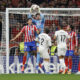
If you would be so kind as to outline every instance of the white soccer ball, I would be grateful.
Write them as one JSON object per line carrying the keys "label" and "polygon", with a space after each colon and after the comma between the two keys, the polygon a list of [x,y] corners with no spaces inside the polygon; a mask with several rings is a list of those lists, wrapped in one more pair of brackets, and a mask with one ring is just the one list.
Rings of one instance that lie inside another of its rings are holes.
{"label": "white soccer ball", "polygon": [[31,7],[34,11],[37,7],[38,9],[38,5],[33,5]]}
{"label": "white soccer ball", "polygon": [[31,6],[30,11],[30,12],[34,14],[35,13],[40,13],[40,7],[37,5],[35,4]]}

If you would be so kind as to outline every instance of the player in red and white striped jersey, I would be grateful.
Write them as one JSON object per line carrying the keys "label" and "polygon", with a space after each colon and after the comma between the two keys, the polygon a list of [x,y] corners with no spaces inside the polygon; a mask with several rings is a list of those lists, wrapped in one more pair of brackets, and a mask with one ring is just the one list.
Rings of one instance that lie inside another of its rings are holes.
{"label": "player in red and white striped jersey", "polygon": [[30,42],[34,41],[35,37],[35,36],[34,32],[38,30],[37,29],[35,25],[30,25],[32,26],[27,25],[26,27],[25,25],[21,31],[22,34],[24,32],[25,33],[25,37],[24,42]]}
{"label": "player in red and white striped jersey", "polygon": [[69,46],[68,50],[74,50],[76,46],[77,48],[78,44],[78,41],[76,32],[72,31],[68,33],[70,35],[70,39]]}
{"label": "player in red and white striped jersey", "polygon": [[[70,24],[67,28],[68,33],[70,36],[69,46],[65,56],[65,62],[67,69],[66,67],[65,74],[68,70],[68,74],[71,74],[72,66],[72,58],[73,54],[77,52],[78,42],[77,36],[76,32],[73,31],[73,26],[70,26]],[[68,60],[69,62],[69,72],[68,69]]]}
{"label": "player in red and white striped jersey", "polygon": [[15,37],[10,41],[14,41],[16,39],[23,33],[25,34],[24,43],[24,50],[25,52],[23,58],[23,66],[21,71],[24,71],[24,67],[26,60],[27,53],[29,53],[31,51],[35,51],[36,49],[36,44],[34,38],[35,40],[35,33],[36,31],[39,35],[39,32],[35,25],[32,24],[32,18],[28,18],[27,23],[29,24],[25,26],[24,26],[20,32],[15,36],[17,37]]}

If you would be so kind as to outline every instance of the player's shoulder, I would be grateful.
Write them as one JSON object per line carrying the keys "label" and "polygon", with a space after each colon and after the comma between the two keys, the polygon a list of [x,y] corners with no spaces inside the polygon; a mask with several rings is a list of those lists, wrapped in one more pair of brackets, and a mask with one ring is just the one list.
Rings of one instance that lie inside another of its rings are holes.
{"label": "player's shoulder", "polygon": [[23,28],[25,28],[29,25],[24,25]]}
{"label": "player's shoulder", "polygon": [[38,35],[43,36],[49,37],[48,36],[48,34],[44,33],[42,33]]}
{"label": "player's shoulder", "polygon": [[32,26],[35,27],[37,26],[33,24]]}
{"label": "player's shoulder", "polygon": [[51,40],[51,38],[48,34],[48,39]]}
{"label": "player's shoulder", "polygon": [[55,34],[59,34],[60,30],[56,31],[55,30]]}
{"label": "player's shoulder", "polygon": [[68,32],[64,30],[60,30],[60,32],[62,32],[66,33]]}
{"label": "player's shoulder", "polygon": [[44,36],[47,34],[43,33],[38,34],[41,36],[43,35]]}
{"label": "player's shoulder", "polygon": [[61,31],[68,34],[68,32],[64,30]]}
{"label": "player's shoulder", "polygon": [[54,32],[56,33],[60,32],[58,31],[60,30],[56,31]]}
{"label": "player's shoulder", "polygon": [[75,31],[72,31],[73,36],[76,36],[77,35]]}
{"label": "player's shoulder", "polygon": [[74,31],[71,32],[74,34],[76,34],[76,32]]}
{"label": "player's shoulder", "polygon": [[51,39],[51,38],[48,34],[44,33],[47,39]]}

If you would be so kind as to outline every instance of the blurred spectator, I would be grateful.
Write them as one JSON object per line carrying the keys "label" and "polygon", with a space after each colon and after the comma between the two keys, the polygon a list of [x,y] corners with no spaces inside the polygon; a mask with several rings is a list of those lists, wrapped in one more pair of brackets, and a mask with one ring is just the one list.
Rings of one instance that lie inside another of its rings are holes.
{"label": "blurred spectator", "polygon": [[24,8],[25,7],[23,3],[21,2],[16,6],[19,8]]}
{"label": "blurred spectator", "polygon": [[52,8],[56,5],[55,4],[53,0],[49,2],[49,7]]}
{"label": "blurred spectator", "polygon": [[12,26],[16,26],[16,25],[18,21],[17,22],[16,17],[15,19],[13,14],[10,14],[10,20],[9,18],[11,26],[12,28]]}
{"label": "blurred spectator", "polygon": [[44,0],[32,0],[32,3],[38,4],[38,5],[42,3]]}
{"label": "blurred spectator", "polygon": [[79,41],[78,41],[80,45],[80,28],[79,27],[78,35],[78,39]]}
{"label": "blurred spectator", "polygon": [[3,13],[5,10],[5,6],[3,5],[1,5],[0,8]]}
{"label": "blurred spectator", "polygon": [[17,7],[20,1],[21,0],[12,0],[12,3],[13,7]]}
{"label": "blurred spectator", "polygon": [[41,8],[46,8],[48,5],[44,2],[43,1],[40,5]]}
{"label": "blurred spectator", "polygon": [[77,7],[80,8],[80,0],[76,0]]}
{"label": "blurred spectator", "polygon": [[[21,24],[18,22],[15,27],[12,28],[11,33],[11,39],[15,37],[20,31],[22,28]],[[22,42],[23,40],[22,36],[21,36],[14,41],[18,42]]]}
{"label": "blurred spectator", "polygon": [[61,0],[61,5],[67,5],[68,1],[69,0]]}
{"label": "blurred spectator", "polygon": [[26,6],[26,7],[30,8],[32,4],[32,2],[31,1],[27,1]]}
{"label": "blurred spectator", "polygon": [[55,8],[53,7],[58,8],[78,8],[76,7],[80,8],[80,0],[1,0],[0,3],[1,7],[0,5],[0,10],[3,11],[5,11],[6,7],[10,7],[8,8],[14,7],[21,8],[19,7],[23,8],[26,7],[30,8],[32,4],[37,4],[41,7],[45,7],[44,8],[46,7]]}
{"label": "blurred spectator", "polygon": [[9,5],[12,5],[13,8],[13,6],[11,0],[7,0],[6,6],[8,9]]}
{"label": "blurred spectator", "polygon": [[76,6],[75,2],[74,2],[71,0],[69,0],[68,4],[68,8],[76,8]]}
{"label": "blurred spectator", "polygon": [[26,14],[22,15],[22,18],[20,23],[22,23],[24,27],[25,24],[26,26],[27,16],[25,15]]}
{"label": "blurred spectator", "polygon": [[2,31],[2,18],[0,14],[0,41],[1,43],[1,39]]}

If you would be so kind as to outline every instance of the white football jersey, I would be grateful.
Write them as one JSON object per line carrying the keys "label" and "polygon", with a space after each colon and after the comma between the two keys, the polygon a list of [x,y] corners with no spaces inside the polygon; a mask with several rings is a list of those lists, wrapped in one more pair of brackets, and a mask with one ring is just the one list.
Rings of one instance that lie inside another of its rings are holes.
{"label": "white football jersey", "polygon": [[51,37],[47,34],[45,33],[41,33],[41,35],[40,33],[38,37],[39,41],[39,45],[40,47],[49,48],[50,45],[51,47]]}
{"label": "white football jersey", "polygon": [[63,30],[59,30],[55,32],[56,40],[57,38],[57,43],[58,47],[67,47],[66,43],[68,38],[69,38],[69,36],[67,32]]}

